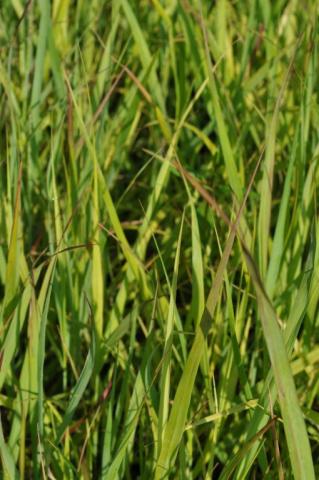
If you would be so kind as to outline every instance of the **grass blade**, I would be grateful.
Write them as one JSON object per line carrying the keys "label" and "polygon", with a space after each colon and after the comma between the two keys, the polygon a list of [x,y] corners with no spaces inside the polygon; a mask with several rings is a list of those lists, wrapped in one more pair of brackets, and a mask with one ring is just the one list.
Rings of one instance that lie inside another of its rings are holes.
{"label": "grass blade", "polygon": [[275,380],[278,392],[278,398],[283,419],[285,432],[293,471],[296,479],[315,480],[314,470],[309,441],[302,412],[299,403],[288,359],[283,337],[277,321],[276,314],[266,293],[254,262],[249,253],[245,250],[245,255],[248,267],[256,292],[258,305],[265,339],[273,370]]}

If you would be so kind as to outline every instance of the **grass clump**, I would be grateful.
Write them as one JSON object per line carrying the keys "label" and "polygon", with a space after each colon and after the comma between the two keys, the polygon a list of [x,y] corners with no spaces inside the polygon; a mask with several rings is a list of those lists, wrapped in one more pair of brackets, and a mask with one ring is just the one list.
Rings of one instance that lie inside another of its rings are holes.
{"label": "grass clump", "polygon": [[71,2],[61,0],[32,2],[4,2],[0,16],[1,199],[0,288],[1,292],[0,445],[3,478],[12,479],[221,478],[291,478],[311,480],[319,476],[315,460],[318,456],[318,229],[317,219],[318,145],[318,34],[316,2],[270,1],[231,2],[134,0]]}

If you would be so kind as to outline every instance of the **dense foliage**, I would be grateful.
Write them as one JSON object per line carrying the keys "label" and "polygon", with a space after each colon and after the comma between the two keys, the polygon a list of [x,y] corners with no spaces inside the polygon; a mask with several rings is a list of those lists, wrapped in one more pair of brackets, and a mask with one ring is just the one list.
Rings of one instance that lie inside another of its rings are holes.
{"label": "dense foliage", "polygon": [[162,479],[293,478],[310,480],[318,478],[319,404],[318,220],[319,140],[318,65],[318,2],[287,0],[212,1],[204,0],[30,0],[2,0],[0,12],[0,187],[1,395],[0,449],[4,479]]}

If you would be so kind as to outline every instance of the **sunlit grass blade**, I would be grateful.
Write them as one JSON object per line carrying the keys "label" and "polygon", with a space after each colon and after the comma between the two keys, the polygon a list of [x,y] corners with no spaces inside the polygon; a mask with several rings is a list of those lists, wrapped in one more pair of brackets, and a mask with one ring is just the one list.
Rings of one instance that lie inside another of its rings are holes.
{"label": "sunlit grass blade", "polygon": [[272,200],[273,181],[275,162],[275,149],[278,124],[278,119],[283,99],[293,67],[295,56],[298,46],[296,45],[293,53],[275,105],[274,112],[270,120],[265,151],[265,159],[263,167],[263,176],[260,189],[260,205],[258,221],[258,233],[259,261],[261,278],[265,278],[268,261],[268,247]]}
{"label": "sunlit grass blade", "polygon": [[206,26],[202,17],[202,26],[205,50],[205,62],[206,72],[209,78],[209,87],[213,105],[219,137],[230,185],[238,200],[240,201],[243,197],[243,187],[241,178],[239,174],[239,170],[236,165],[231,144],[229,138],[220,103],[220,98],[218,93],[214,71],[209,50]]}
{"label": "sunlit grass blade", "polygon": [[181,222],[179,235],[177,243],[174,266],[173,276],[170,295],[170,299],[168,313],[166,320],[165,331],[165,340],[163,354],[163,362],[161,370],[161,374],[160,387],[161,391],[160,398],[158,420],[158,451],[160,452],[163,439],[165,436],[165,430],[169,412],[170,399],[171,379],[170,368],[171,370],[171,357],[173,341],[173,333],[175,321],[176,297],[178,273],[180,258],[185,210]]}
{"label": "sunlit grass blade", "polygon": [[[140,58],[142,63],[145,70],[147,70],[152,61],[152,57],[139,24],[136,16],[130,4],[127,0],[120,0],[123,9],[127,19],[130,25],[134,39],[136,43],[140,53]],[[156,102],[163,112],[165,111],[165,107],[163,98],[159,82],[156,75],[155,69],[153,68],[149,75],[149,81],[150,87],[155,97]]]}
{"label": "sunlit grass blade", "polygon": [[288,205],[291,187],[291,183],[294,164],[296,156],[297,145],[299,134],[299,129],[296,130],[292,150],[285,181],[284,189],[281,201],[275,233],[267,273],[265,286],[269,297],[272,298],[275,289],[281,262],[284,251],[284,240],[285,228],[288,211]]}
{"label": "sunlit grass blade", "polygon": [[[292,349],[302,324],[310,298],[310,287],[313,275],[314,259],[316,248],[314,235],[311,241],[309,253],[305,267],[305,271],[300,283],[296,296],[291,308],[286,327],[283,333],[287,354],[291,355]],[[264,382],[264,386],[259,401],[261,406],[268,411],[270,402],[275,402],[277,394],[273,380],[273,373],[271,370],[268,374]],[[253,435],[266,424],[269,418],[262,410],[255,410],[247,430],[247,434],[248,438]],[[245,476],[251,467],[254,458],[256,454],[258,445],[254,445],[250,450],[241,463],[237,474],[236,479]]]}
{"label": "sunlit grass blade", "polygon": [[284,427],[293,471],[296,479],[315,479],[314,469],[312,459],[309,441],[304,420],[297,395],[291,371],[283,337],[277,319],[276,314],[266,293],[261,279],[254,263],[249,253],[245,251],[246,262],[256,291],[258,306],[262,324],[264,336],[271,362],[274,376],[278,393],[278,398],[283,419]]}

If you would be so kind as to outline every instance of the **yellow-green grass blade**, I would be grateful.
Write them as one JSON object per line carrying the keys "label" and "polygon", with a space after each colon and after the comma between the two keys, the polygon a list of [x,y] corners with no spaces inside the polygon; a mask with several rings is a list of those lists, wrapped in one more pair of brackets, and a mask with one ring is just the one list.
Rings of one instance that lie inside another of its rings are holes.
{"label": "yellow-green grass blade", "polygon": [[21,332],[24,325],[25,320],[31,297],[32,288],[29,283],[24,290],[21,297],[20,305],[16,309],[14,313],[8,329],[5,336],[3,343],[1,344],[1,348],[3,352],[2,357],[2,362],[0,372],[0,391],[4,384],[7,375],[11,365],[12,360],[19,347],[19,335]]}
{"label": "yellow-green grass blade", "polygon": [[[56,38],[53,34],[53,29],[50,24],[48,35],[48,51],[50,58],[51,65],[51,69],[57,92],[57,96],[61,102],[65,99],[65,85],[63,79],[63,74],[61,62],[61,57],[59,52],[56,46]],[[61,22],[64,24],[66,22]]]}
{"label": "yellow-green grass blade", "polygon": [[[295,300],[292,305],[286,327],[283,333],[287,354],[291,355],[294,343],[298,334],[308,305],[310,300],[310,286],[313,275],[315,248],[315,239],[313,235],[305,268],[304,274],[297,292]],[[273,373],[271,370],[265,379],[263,388],[260,397],[259,402],[263,410],[256,409],[247,430],[247,437],[250,438],[260,429],[265,425],[269,418],[264,412],[269,410],[270,402],[274,403],[277,395],[275,385],[273,379]],[[258,447],[258,443],[251,448],[246,456],[242,460],[235,478],[238,479],[245,478],[249,470],[256,455]]]}
{"label": "yellow-green grass blade", "polygon": [[31,97],[31,104],[33,124],[34,128],[38,127],[40,111],[40,104],[42,89],[45,57],[49,31],[51,27],[50,10],[50,4],[49,0],[40,0],[39,4],[41,15],[37,43],[37,49],[35,63],[34,74]]}
{"label": "yellow-green grass blade", "polygon": [[160,398],[158,420],[158,451],[160,452],[163,439],[164,440],[166,424],[168,419],[170,400],[171,380],[171,376],[170,372],[171,368],[171,359],[173,340],[173,335],[174,325],[176,321],[175,317],[176,305],[176,297],[178,274],[180,259],[182,237],[185,211],[184,211],[182,217],[177,245],[176,249],[174,267],[170,296],[169,306],[167,314],[165,329],[165,339],[163,353],[163,361],[161,369],[160,390]]}
{"label": "yellow-green grass blade", "polygon": [[267,293],[270,299],[272,298],[274,293],[282,259],[284,252],[285,230],[291,186],[293,170],[296,157],[299,134],[299,129],[297,129],[295,135],[291,153],[287,173],[285,180],[283,195],[282,195],[276,228],[267,272],[265,284]]}
{"label": "yellow-green grass blade", "polygon": [[[21,114],[20,109],[20,107],[15,94],[10,82],[10,79],[6,70],[1,61],[0,62],[0,83],[2,86],[8,99],[10,108],[15,115],[19,115]],[[14,119],[14,117],[11,118]]]}
{"label": "yellow-green grass blade", "polygon": [[315,196],[317,178],[319,173],[318,164],[317,162],[312,162],[304,179],[302,194],[302,199],[296,208],[298,214],[296,219],[297,223],[294,227],[295,234],[293,240],[293,245],[290,252],[289,261],[286,274],[289,279],[297,280],[299,275],[302,274],[302,252],[304,251],[314,217],[312,214]]}
{"label": "yellow-green grass blade", "polygon": [[20,450],[20,463],[25,461],[25,455],[26,447],[25,443],[26,423],[26,418],[28,414],[31,394],[30,387],[30,380],[29,375],[30,371],[28,350],[26,351],[24,356],[23,363],[20,374],[18,386],[19,386],[15,408],[15,415],[12,422],[8,444],[14,458],[18,458],[19,452]]}
{"label": "yellow-green grass blade", "polygon": [[[130,25],[131,31],[140,54],[140,59],[145,70],[148,69],[152,62],[152,57],[137,18],[129,1],[125,0],[120,0],[121,5],[123,9],[125,15]],[[150,88],[154,95],[156,102],[162,111],[165,112],[165,106],[163,96],[161,90],[160,84],[157,77],[154,67],[153,67],[149,75],[149,82]]]}
{"label": "yellow-green grass blade", "polygon": [[16,470],[15,463],[10,450],[5,442],[2,425],[1,416],[0,419],[0,453],[2,464],[3,480],[18,480],[19,478],[18,471]]}
{"label": "yellow-green grass blade", "polygon": [[[195,206],[195,202],[193,198],[190,198],[190,202],[192,226],[192,298],[191,311],[195,326],[198,327],[205,307],[204,273],[203,258],[202,252],[200,230]],[[185,184],[190,197],[190,193],[186,181]]]}
{"label": "yellow-green grass blade", "polygon": [[77,407],[82,398],[88,384],[92,376],[96,359],[96,339],[94,334],[94,330],[92,330],[92,336],[91,345],[87,357],[79,378],[74,387],[71,393],[71,398],[63,416],[62,421],[58,428],[56,436],[56,441],[60,442],[65,431],[69,427],[75,413]]}
{"label": "yellow-green grass blade", "polygon": [[69,17],[70,9],[70,0],[55,0],[52,4],[52,32],[56,41],[56,45],[60,52],[67,52],[70,47],[69,42],[68,36],[68,32],[70,27],[70,21]]}
{"label": "yellow-green grass blade", "polygon": [[103,477],[103,480],[111,480],[118,478],[119,472],[125,458],[127,450],[132,443],[136,430],[139,417],[140,417],[143,406],[145,405],[146,395],[142,372],[147,366],[148,359],[147,358],[148,349],[146,346],[143,357],[141,370],[137,374],[128,408],[128,412],[125,421],[124,432],[121,438],[115,455],[110,465],[106,467]]}
{"label": "yellow-green grass blade", "polygon": [[[181,320],[176,303],[176,293],[175,296],[175,301],[173,301],[173,286],[169,278],[169,277],[162,254],[157,241],[155,235],[153,235],[153,240],[156,247],[161,264],[163,270],[170,295],[170,301],[168,302],[165,296],[158,298],[158,312],[163,331],[167,325],[167,320],[169,315],[173,314],[174,319],[174,323],[176,324],[177,335],[179,339],[181,347],[183,360],[184,362],[186,358],[186,342],[185,337],[183,334],[184,329]],[[156,290],[153,289],[153,299],[157,297]],[[174,312],[170,313],[170,306],[171,302],[173,304],[172,308]],[[173,281],[174,279],[174,273],[173,275]],[[177,238],[177,242],[179,241]]]}
{"label": "yellow-green grass blade", "polygon": [[184,126],[187,130],[188,129],[197,135],[198,137],[208,149],[213,157],[215,156],[218,150],[216,145],[210,139],[205,133],[203,130],[201,130],[194,125],[187,122],[185,122]]}
{"label": "yellow-green grass blade", "polygon": [[254,409],[258,407],[258,399],[252,399],[242,404],[233,406],[227,410],[223,411],[220,411],[216,413],[195,421],[189,424],[185,427],[185,431],[191,429],[201,426],[209,424],[216,421],[238,413],[240,413],[248,409]]}
{"label": "yellow-green grass blade", "polygon": [[296,46],[293,53],[283,82],[276,102],[274,112],[269,122],[268,128],[268,132],[266,140],[265,155],[265,160],[263,166],[263,175],[260,188],[260,204],[258,220],[258,245],[259,261],[261,278],[264,279],[266,275],[268,260],[269,237],[272,203],[273,180],[275,164],[275,148],[279,114],[285,92],[292,72],[297,46]]}
{"label": "yellow-green grass blade", "polygon": [[283,419],[284,427],[293,471],[296,479],[315,480],[314,470],[309,441],[304,420],[297,395],[295,386],[282,333],[277,320],[276,314],[266,293],[256,266],[252,258],[246,250],[245,255],[247,261],[247,265],[256,291],[258,306],[262,324],[264,336],[272,367],[278,393],[278,398]]}
{"label": "yellow-green grass blade", "polygon": [[99,338],[103,337],[104,325],[104,281],[102,249],[101,240],[102,234],[99,227],[99,217],[100,213],[99,202],[99,186],[97,164],[94,164],[93,183],[93,210],[92,219],[95,230],[93,239],[93,243],[92,276],[92,297],[94,309],[94,315],[97,332]]}
{"label": "yellow-green grass blade", "polygon": [[112,50],[116,41],[116,36],[118,32],[121,17],[120,8],[121,6],[119,1],[113,0],[112,3],[112,7],[111,28],[106,41],[105,46],[104,52],[100,62],[98,70],[99,74],[97,81],[96,88],[98,96],[101,98],[105,83],[107,85],[111,77],[112,67]]}
{"label": "yellow-green grass blade", "polygon": [[102,189],[102,196],[105,204],[108,211],[111,224],[119,241],[120,245],[123,250],[123,253],[134,275],[138,282],[141,289],[142,294],[145,299],[149,299],[151,295],[147,281],[146,276],[143,265],[130,246],[127,240],[124,232],[111,196],[106,184],[105,180],[101,171],[99,170],[98,174]]}
{"label": "yellow-green grass blade", "polygon": [[[191,328],[192,322],[196,330],[199,326],[205,307],[204,267],[204,262],[202,252],[201,236],[196,208],[195,198],[191,194],[188,184],[183,174],[183,170],[180,170],[188,197],[191,211],[192,258],[192,298],[190,311],[186,323],[185,330]],[[213,409],[214,405],[213,390],[210,378],[207,343],[205,340],[203,357],[200,365],[205,381],[205,385],[207,392],[210,408]]]}
{"label": "yellow-green grass blade", "polygon": [[206,27],[202,18],[203,26],[203,34],[205,42],[205,63],[206,73],[209,78],[209,88],[213,105],[218,132],[228,177],[230,185],[238,200],[240,201],[243,197],[243,187],[241,177],[240,177],[238,168],[236,164],[232,148],[221,108],[219,96],[216,84],[215,75],[209,51]]}
{"label": "yellow-green grass blade", "polygon": [[17,299],[20,268],[20,258],[22,250],[21,231],[21,192],[22,170],[22,164],[20,163],[16,193],[15,205],[14,210],[8,255],[8,260],[6,268],[6,275],[5,292],[2,307],[2,322],[7,321],[13,310]]}
{"label": "yellow-green grass blade", "polygon": [[126,454],[126,450],[133,437],[135,433],[136,428],[140,413],[144,403],[144,388],[142,379],[140,374],[138,374],[134,389],[132,396],[131,402],[129,406],[129,411],[132,412],[129,419],[127,420],[125,432],[117,452],[111,464],[107,470],[104,480],[112,480],[116,478],[120,469]]}
{"label": "yellow-green grass blade", "polygon": [[44,389],[44,371],[45,357],[46,335],[47,320],[49,307],[50,303],[56,265],[57,257],[54,257],[51,261],[47,270],[42,286],[39,297],[40,320],[39,331],[39,340],[38,351],[37,366],[38,388],[37,427],[38,425],[37,432],[39,436],[39,440],[41,441],[44,434],[44,398],[45,394]]}

